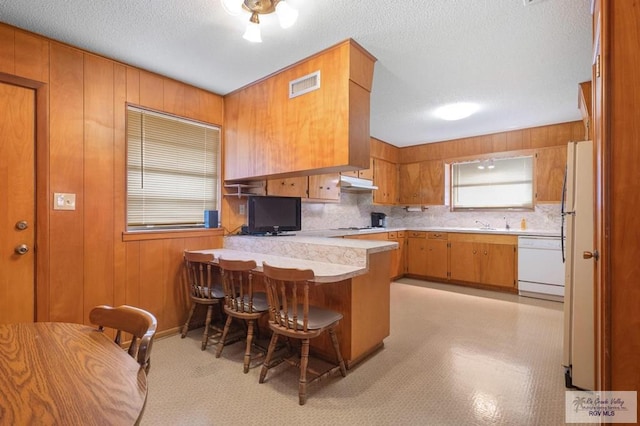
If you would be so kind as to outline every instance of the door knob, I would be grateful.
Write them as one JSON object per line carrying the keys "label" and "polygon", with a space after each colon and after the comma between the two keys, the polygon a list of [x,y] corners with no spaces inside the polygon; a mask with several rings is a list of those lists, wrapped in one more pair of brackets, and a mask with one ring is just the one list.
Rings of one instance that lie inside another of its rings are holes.
{"label": "door knob", "polygon": [[25,244],[21,244],[15,248],[15,252],[20,255],[24,255],[25,254],[29,251],[29,247]]}
{"label": "door knob", "polygon": [[596,260],[598,260],[599,256],[599,254],[597,250],[596,250],[592,252],[588,251],[583,251],[583,256],[582,254],[583,259],[589,259],[593,258]]}
{"label": "door knob", "polygon": [[15,226],[18,230],[24,230],[28,228],[28,224],[27,221],[22,220],[22,221],[17,222]]}

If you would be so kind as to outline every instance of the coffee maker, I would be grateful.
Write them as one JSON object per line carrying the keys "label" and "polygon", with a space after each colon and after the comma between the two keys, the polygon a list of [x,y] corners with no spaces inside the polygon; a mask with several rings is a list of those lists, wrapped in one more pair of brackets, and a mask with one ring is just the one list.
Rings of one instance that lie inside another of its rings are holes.
{"label": "coffee maker", "polygon": [[371,215],[371,226],[374,227],[386,227],[386,214],[378,212],[372,212]]}

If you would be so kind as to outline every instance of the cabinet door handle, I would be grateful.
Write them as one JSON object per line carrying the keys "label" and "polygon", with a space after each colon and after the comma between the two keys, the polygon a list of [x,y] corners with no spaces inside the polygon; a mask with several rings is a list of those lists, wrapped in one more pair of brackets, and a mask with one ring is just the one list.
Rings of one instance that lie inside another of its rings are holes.
{"label": "cabinet door handle", "polygon": [[475,250],[473,250],[473,254],[476,254],[478,252]]}

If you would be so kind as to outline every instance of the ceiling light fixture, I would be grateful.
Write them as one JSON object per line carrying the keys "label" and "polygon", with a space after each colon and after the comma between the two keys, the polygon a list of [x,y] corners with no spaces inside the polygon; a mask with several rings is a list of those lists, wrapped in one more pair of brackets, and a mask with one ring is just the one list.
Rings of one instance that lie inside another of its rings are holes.
{"label": "ceiling light fixture", "polygon": [[459,120],[468,117],[479,110],[479,106],[475,103],[461,102],[456,103],[448,104],[436,109],[434,113],[439,118],[450,121]]}
{"label": "ceiling light fixture", "polygon": [[221,0],[223,7],[228,14],[235,16],[239,15],[244,10],[252,14],[247,25],[243,38],[252,42],[262,42],[259,15],[265,15],[275,12],[278,17],[281,28],[289,28],[296,22],[298,15],[298,11],[289,6],[285,0]]}

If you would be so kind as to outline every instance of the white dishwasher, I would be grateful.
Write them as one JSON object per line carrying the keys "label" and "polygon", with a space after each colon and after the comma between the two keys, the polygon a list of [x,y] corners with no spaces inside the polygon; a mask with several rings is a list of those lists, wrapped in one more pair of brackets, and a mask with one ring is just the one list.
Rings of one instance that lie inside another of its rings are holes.
{"label": "white dishwasher", "polygon": [[564,264],[562,258],[561,237],[529,236],[519,236],[518,241],[518,289],[521,296],[531,297],[559,301],[564,301]]}

